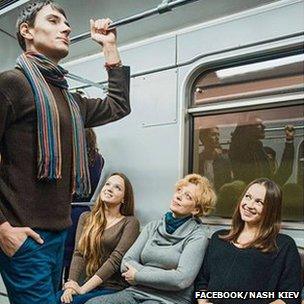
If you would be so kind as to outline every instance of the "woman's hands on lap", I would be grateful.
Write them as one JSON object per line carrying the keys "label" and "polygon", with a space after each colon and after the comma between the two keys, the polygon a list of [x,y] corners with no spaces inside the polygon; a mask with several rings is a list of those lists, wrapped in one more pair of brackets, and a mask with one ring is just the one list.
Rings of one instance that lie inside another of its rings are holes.
{"label": "woman's hands on lap", "polygon": [[61,302],[65,304],[72,303],[73,299],[73,295],[79,295],[83,294],[82,288],[79,285],[76,281],[70,280],[64,284],[63,289],[64,291],[62,296],[61,297]]}

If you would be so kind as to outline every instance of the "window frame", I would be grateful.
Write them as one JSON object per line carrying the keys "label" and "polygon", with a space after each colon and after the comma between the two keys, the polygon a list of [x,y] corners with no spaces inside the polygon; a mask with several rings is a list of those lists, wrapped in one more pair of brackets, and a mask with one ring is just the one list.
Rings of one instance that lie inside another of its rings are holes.
{"label": "window frame", "polygon": [[[302,49],[295,49],[290,51],[264,56],[249,56],[245,57],[240,54],[239,59],[235,58],[232,60],[228,58],[220,60],[219,62],[213,61],[214,62],[207,61],[194,71],[188,81],[188,88],[186,96],[186,103],[185,118],[188,123],[184,131],[185,136],[184,140],[185,150],[188,155],[185,159],[186,163],[184,167],[184,173],[188,174],[193,172],[193,164],[194,124],[195,118],[213,115],[225,114],[239,112],[246,112],[250,111],[285,107],[304,104],[304,92],[303,87],[297,90],[287,91],[283,90],[279,93],[271,94],[263,96],[257,96],[250,98],[240,98],[197,105],[194,104],[192,98],[193,87],[198,77],[210,71],[214,71],[218,69],[241,66],[241,65],[275,59],[302,53]],[[204,223],[211,226],[231,226],[231,219],[227,219],[215,217],[204,218]],[[295,222],[282,220],[282,229],[297,230],[303,230],[304,226],[304,221]]]}

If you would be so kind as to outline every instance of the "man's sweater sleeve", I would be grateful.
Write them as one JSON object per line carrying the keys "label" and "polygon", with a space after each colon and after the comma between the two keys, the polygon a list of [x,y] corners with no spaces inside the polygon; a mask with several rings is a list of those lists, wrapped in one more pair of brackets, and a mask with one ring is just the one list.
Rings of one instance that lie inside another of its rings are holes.
{"label": "man's sweater sleeve", "polygon": [[[154,267],[145,266],[135,274],[135,280],[137,284],[162,290],[166,290],[170,291],[177,290],[181,290],[186,288],[190,286],[194,281],[201,266],[203,260],[203,256],[207,246],[207,240],[206,236],[202,233],[197,233],[191,237],[184,248],[181,254],[179,262],[177,269],[166,270]],[[201,253],[201,258],[197,258],[193,259],[194,256],[196,256],[198,252]]]}
{"label": "man's sweater sleeve", "polygon": [[130,71],[129,67],[123,67],[111,69],[108,72],[109,77],[108,84],[108,92],[107,96],[103,99],[99,98],[88,98],[82,97],[78,94],[73,94],[74,98],[78,103],[83,119],[85,128],[93,127],[106,124],[117,120],[122,118],[127,115],[131,112],[129,96],[130,80]]}
{"label": "man's sweater sleeve", "polygon": [[[1,153],[3,146],[3,140],[5,132],[9,125],[13,122],[14,118],[14,112],[12,104],[7,98],[2,90],[2,84],[0,80],[0,157],[1,157]],[[7,221],[3,213],[0,208],[0,224],[1,224]],[[1,165],[1,159],[0,160],[0,167]],[[0,195],[0,199],[1,201],[1,197]],[[4,87],[3,90],[5,89]]]}
{"label": "man's sweater sleeve", "polygon": [[281,161],[278,169],[274,176],[274,180],[280,185],[282,186],[287,182],[291,175],[293,170],[294,161],[295,155],[294,151],[295,151],[294,147],[294,143],[292,141],[290,142],[286,142],[285,145]]}

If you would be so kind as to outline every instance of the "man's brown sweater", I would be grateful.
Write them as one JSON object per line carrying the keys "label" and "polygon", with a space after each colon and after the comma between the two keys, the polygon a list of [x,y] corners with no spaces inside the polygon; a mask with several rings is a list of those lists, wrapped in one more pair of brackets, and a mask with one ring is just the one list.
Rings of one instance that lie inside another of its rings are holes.
{"label": "man's brown sweater", "polygon": [[[0,151],[1,155],[0,170],[0,224],[7,221],[13,226],[25,226],[53,231],[57,231],[67,228],[71,223],[70,215],[71,191],[72,147],[72,126],[71,117],[68,105],[60,89],[50,85],[51,90],[55,97],[60,117],[60,126],[62,157],[62,178],[56,181],[42,180],[37,180],[37,117],[33,93],[29,83],[21,70],[15,69],[0,74]],[[129,94],[129,68],[123,67],[109,70],[109,87],[108,96],[104,99],[83,98],[78,94],[73,95],[79,106],[85,127],[93,127],[105,124],[119,119],[130,113]]]}

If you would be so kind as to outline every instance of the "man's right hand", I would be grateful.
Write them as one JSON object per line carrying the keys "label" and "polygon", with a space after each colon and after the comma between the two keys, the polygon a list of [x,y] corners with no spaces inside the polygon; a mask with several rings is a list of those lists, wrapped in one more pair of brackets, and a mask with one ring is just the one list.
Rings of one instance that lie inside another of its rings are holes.
{"label": "man's right hand", "polygon": [[295,140],[294,139],[295,134],[295,130],[293,125],[286,125],[284,131],[285,129],[285,136],[286,140],[291,141]]}
{"label": "man's right hand", "polygon": [[28,237],[30,237],[40,244],[43,244],[44,241],[42,239],[39,234],[32,230],[31,228],[27,227],[14,227],[9,224],[9,222],[5,222],[0,225],[0,246],[3,251],[7,256],[12,257],[22,245]]}

